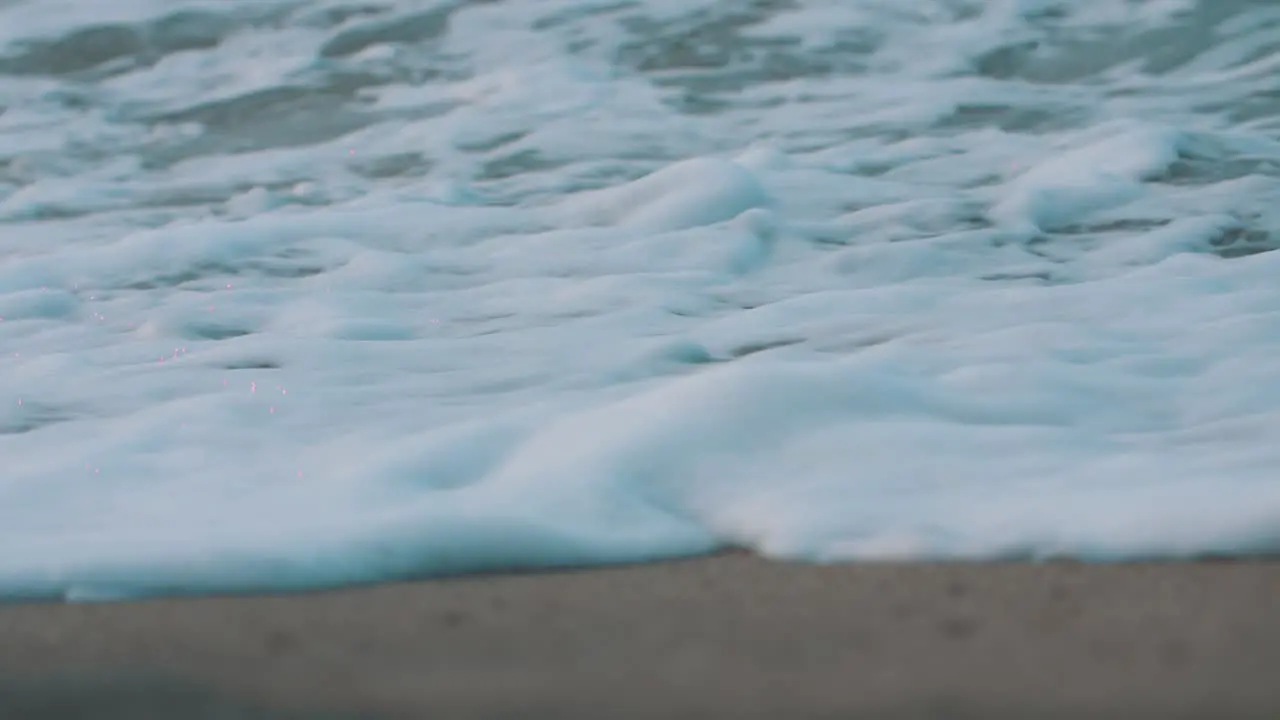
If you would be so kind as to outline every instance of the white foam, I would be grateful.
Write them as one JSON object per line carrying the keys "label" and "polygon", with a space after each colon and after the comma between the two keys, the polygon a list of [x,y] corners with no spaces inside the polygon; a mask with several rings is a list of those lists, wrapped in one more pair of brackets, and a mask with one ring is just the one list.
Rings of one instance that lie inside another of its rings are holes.
{"label": "white foam", "polygon": [[1007,196],[993,207],[992,216],[998,220],[1013,224],[1025,224],[1041,230],[1052,230],[1089,219],[1089,214],[1123,205],[1140,197],[1143,191],[1142,181],[1153,178],[1164,172],[1178,159],[1179,135],[1171,129],[1160,127],[1146,127],[1116,134],[1083,146],[1057,153],[1019,176],[1010,183]]}
{"label": "white foam", "polygon": [[[1277,430],[1280,425],[1280,253],[1280,143],[1276,111],[1257,99],[1273,76],[1262,32],[1269,16],[1224,3],[1002,2],[807,0],[776,9],[674,1],[431,5],[393,1],[388,16],[344,15],[344,3],[62,3],[54,14],[0,1],[0,292],[0,595],[96,600],[157,593],[296,588],[493,569],[640,561],[744,546],[773,557],[807,561],[1068,556],[1093,560],[1275,551],[1280,542]],[[49,68],[42,49],[109,22],[130,30],[145,48],[112,47],[112,72]],[[155,39],[159,21],[179,9],[214,13],[227,29],[217,44],[175,50]],[[369,44],[358,52],[318,54],[340,32]]]}
{"label": "white foam", "polygon": [[733,162],[703,158],[684,161],[622,186],[583,193],[569,200],[569,214],[585,224],[618,226],[641,232],[658,233],[710,225],[733,218],[751,209],[767,206],[767,195],[756,179],[743,167]]}

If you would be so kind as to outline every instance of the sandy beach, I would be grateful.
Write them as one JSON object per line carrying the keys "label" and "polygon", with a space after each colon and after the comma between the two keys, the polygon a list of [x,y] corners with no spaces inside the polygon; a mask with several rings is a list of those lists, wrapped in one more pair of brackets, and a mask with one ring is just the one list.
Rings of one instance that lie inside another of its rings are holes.
{"label": "sandy beach", "polygon": [[473,577],[290,596],[198,598],[95,605],[32,604],[0,606],[0,717],[7,718],[661,718],[1006,718],[1049,717],[1280,718],[1280,563],[1261,561],[1107,565],[1052,564],[808,566],[772,563],[743,554],[673,563],[549,574]]}
{"label": "sandy beach", "polygon": [[[1280,0],[0,0],[0,720],[679,720],[1280,719]],[[1051,558],[1110,562],[943,563],[960,558]]]}

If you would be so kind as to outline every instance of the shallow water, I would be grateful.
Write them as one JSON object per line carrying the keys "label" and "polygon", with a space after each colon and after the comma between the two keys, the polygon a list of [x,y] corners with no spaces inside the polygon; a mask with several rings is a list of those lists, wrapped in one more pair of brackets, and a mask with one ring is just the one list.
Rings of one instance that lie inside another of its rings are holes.
{"label": "shallow water", "polygon": [[1276,551],[1279,542],[1280,289],[1280,82],[1280,9],[1267,0],[946,0],[340,1],[0,0],[0,593],[89,599],[151,593],[300,587],[494,568],[645,560],[743,545],[775,557],[827,562],[890,557],[1068,556],[1095,559]]}

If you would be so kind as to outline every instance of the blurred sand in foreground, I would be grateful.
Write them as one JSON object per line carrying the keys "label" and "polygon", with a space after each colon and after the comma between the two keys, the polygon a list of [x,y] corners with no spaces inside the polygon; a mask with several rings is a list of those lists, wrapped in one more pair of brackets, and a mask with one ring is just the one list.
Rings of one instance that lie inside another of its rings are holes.
{"label": "blurred sand in foreground", "polygon": [[103,605],[0,605],[0,719],[63,720],[398,718],[1200,718],[1280,718],[1280,562],[1255,561],[1109,565],[1041,564],[811,566],[771,563],[739,553],[682,562],[575,572],[452,579],[291,596],[179,599]]}

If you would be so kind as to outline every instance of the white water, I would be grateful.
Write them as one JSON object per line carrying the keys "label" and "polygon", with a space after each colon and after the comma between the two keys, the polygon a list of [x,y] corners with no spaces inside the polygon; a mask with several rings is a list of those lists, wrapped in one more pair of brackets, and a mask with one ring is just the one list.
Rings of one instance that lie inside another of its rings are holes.
{"label": "white water", "polygon": [[341,2],[337,0],[0,0],[0,595],[94,599],[156,593],[290,588],[497,568],[651,560],[738,546],[797,561],[1066,555],[1100,560],[1280,550],[1280,252],[1280,161],[1280,10],[1267,0],[946,0]]}

